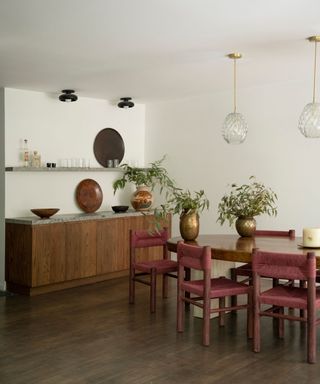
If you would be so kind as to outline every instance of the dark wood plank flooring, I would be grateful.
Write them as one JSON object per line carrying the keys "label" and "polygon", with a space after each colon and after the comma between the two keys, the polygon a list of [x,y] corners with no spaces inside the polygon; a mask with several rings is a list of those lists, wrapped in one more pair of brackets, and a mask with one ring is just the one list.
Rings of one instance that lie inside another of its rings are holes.
{"label": "dark wood plank flooring", "polygon": [[263,319],[262,353],[255,355],[251,350],[251,343],[246,339],[245,314],[227,315],[226,326],[219,329],[216,319],[212,319],[212,346],[206,347],[201,346],[201,321],[187,314],[185,333],[177,334],[175,330],[175,282],[171,283],[169,299],[163,301],[159,296],[156,315],[149,314],[148,288],[138,284],[136,305],[129,305],[127,299],[127,278],[121,278],[93,285],[32,297],[17,296],[0,297],[0,384],[98,384],[109,383],[122,384],[195,383],[199,384],[232,383],[318,384],[320,380],[320,329],[318,333],[318,364],[312,365],[306,364],[306,330],[298,324],[286,324],[286,340],[280,340],[275,337],[271,319]]}

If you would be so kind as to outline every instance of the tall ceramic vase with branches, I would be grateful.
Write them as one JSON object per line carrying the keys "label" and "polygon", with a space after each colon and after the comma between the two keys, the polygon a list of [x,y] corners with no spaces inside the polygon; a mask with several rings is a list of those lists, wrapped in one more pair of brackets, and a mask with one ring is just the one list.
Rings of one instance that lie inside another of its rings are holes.
{"label": "tall ceramic vase with branches", "polygon": [[149,167],[143,168],[130,166],[126,163],[119,166],[124,170],[122,177],[114,181],[113,186],[114,194],[118,190],[124,188],[128,182],[136,185],[136,189],[131,198],[131,203],[134,209],[138,211],[145,211],[151,209],[153,202],[153,196],[152,192],[156,186],[159,186],[161,194],[165,190],[176,188],[175,187],[175,183],[170,177],[166,169],[163,165],[165,159],[165,155],[161,159],[151,163]]}

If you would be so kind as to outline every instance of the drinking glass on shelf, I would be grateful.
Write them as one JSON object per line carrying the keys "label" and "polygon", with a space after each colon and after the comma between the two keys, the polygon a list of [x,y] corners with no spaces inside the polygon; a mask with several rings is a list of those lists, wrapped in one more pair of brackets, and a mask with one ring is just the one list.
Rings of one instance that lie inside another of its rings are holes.
{"label": "drinking glass on shelf", "polygon": [[78,166],[79,162],[79,159],[75,158],[72,158],[71,161],[71,167],[78,167],[79,165]]}
{"label": "drinking glass on shelf", "polygon": [[60,167],[67,167],[68,165],[68,159],[61,159],[59,163],[60,163]]}
{"label": "drinking glass on shelf", "polygon": [[90,168],[90,159],[83,158],[79,159],[80,161],[80,167],[85,168]]}

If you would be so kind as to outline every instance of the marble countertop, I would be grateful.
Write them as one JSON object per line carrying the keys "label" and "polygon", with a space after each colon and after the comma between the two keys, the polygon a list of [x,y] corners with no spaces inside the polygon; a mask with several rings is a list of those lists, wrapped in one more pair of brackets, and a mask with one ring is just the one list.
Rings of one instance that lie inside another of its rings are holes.
{"label": "marble countertop", "polygon": [[[127,212],[123,213],[115,213],[112,211],[100,211],[93,213],[85,213],[63,214],[57,214],[47,219],[41,219],[35,215],[26,217],[6,218],[6,223],[38,225],[57,223],[78,221],[99,220],[112,219],[116,218],[132,216],[139,216],[143,213],[132,210],[128,210]],[[144,211],[143,214],[148,215],[152,215],[154,211]]]}

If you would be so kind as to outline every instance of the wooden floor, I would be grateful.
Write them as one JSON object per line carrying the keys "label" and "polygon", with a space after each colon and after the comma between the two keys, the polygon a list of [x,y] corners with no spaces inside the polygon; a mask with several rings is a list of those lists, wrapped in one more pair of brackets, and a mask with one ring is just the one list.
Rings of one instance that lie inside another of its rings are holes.
{"label": "wooden floor", "polygon": [[136,305],[127,304],[127,279],[117,279],[106,282],[30,298],[21,296],[0,297],[0,384],[76,384],[129,383],[138,384],[201,383],[238,384],[265,383],[318,384],[320,380],[320,328],[318,334],[318,364],[310,365],[306,363],[305,329],[298,324],[287,324],[285,341],[273,337],[272,319],[263,319],[262,353],[258,354],[251,353],[251,344],[246,338],[244,314],[228,315],[225,328],[218,328],[216,319],[212,320],[212,346],[206,347],[201,346],[201,320],[187,315],[185,333],[177,334],[175,330],[175,288],[173,283],[171,287],[171,297],[163,302],[159,297],[156,315],[149,315],[147,287],[138,285]]}

